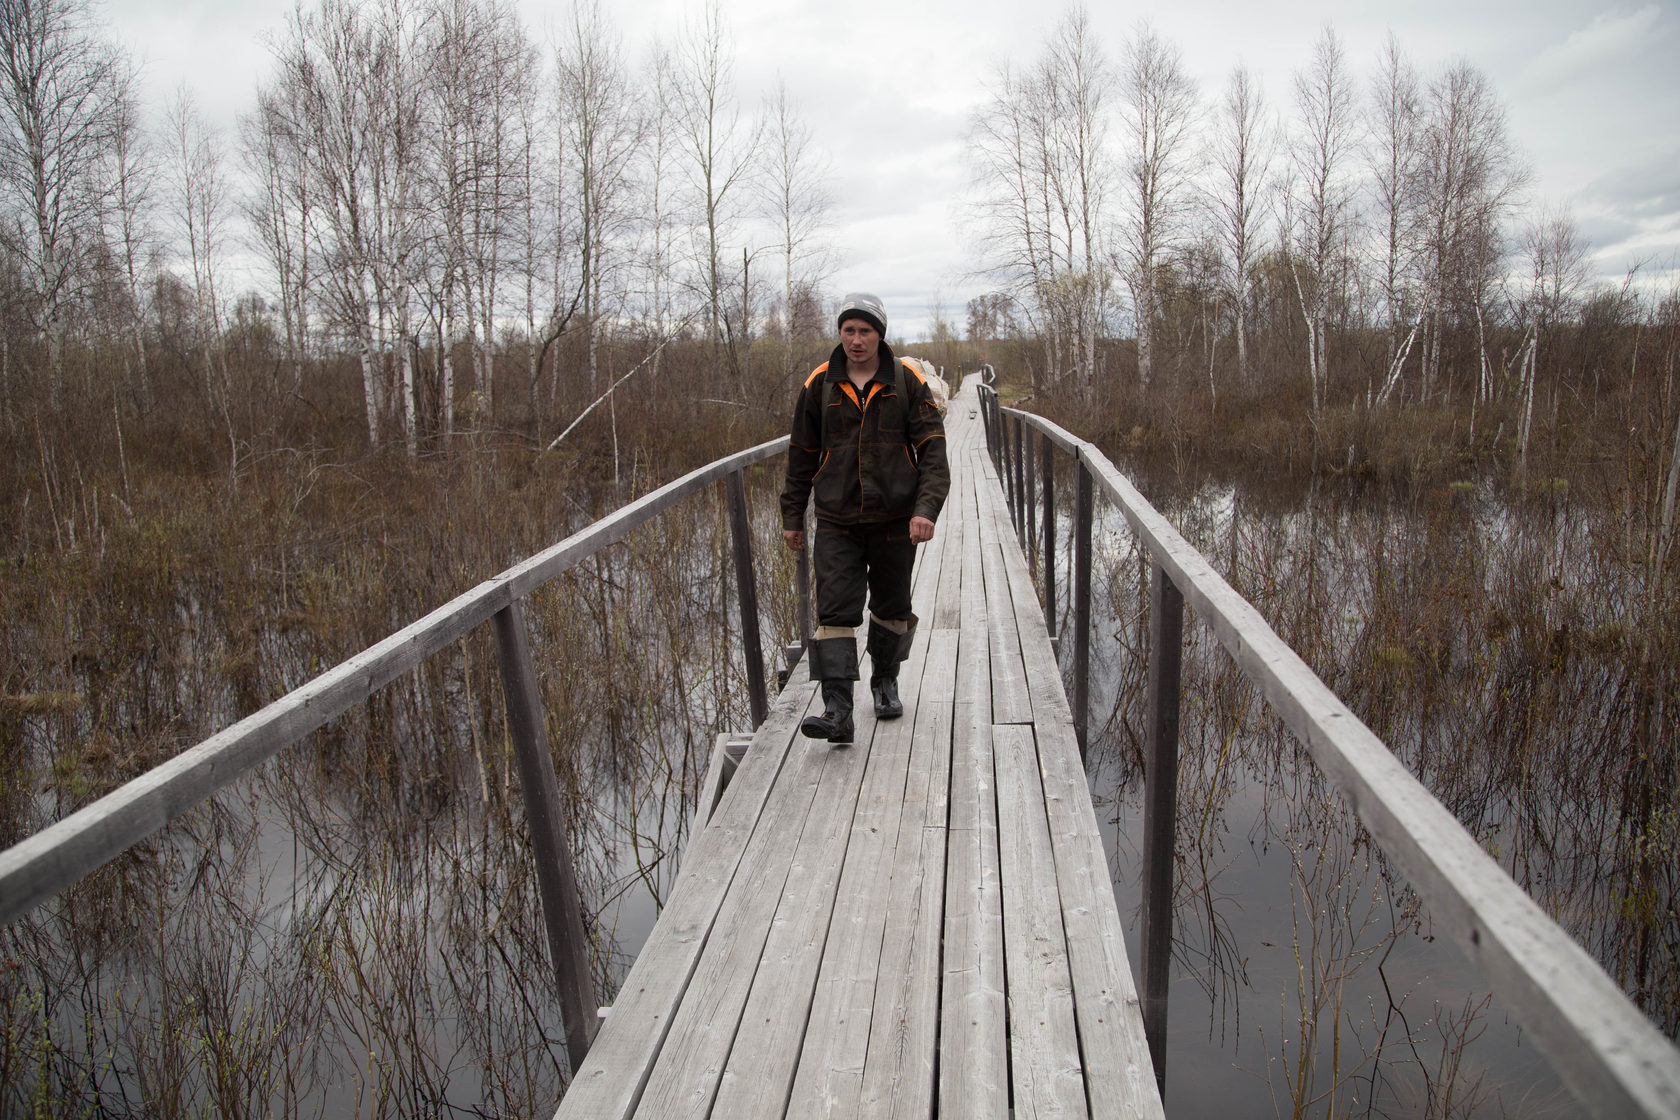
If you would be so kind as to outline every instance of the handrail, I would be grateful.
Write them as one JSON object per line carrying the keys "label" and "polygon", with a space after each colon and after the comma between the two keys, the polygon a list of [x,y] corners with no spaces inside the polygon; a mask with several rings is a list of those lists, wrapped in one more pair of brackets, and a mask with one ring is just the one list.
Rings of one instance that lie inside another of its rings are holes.
{"label": "handrail", "polygon": [[[1002,478],[1014,472],[1008,458],[1032,455],[1004,433],[1005,422],[1027,426],[1077,459],[1082,483],[1087,477],[1118,507],[1151,559],[1155,574],[1151,626],[1163,611],[1162,585],[1182,596],[1351,804],[1365,827],[1433,912],[1436,929],[1445,927],[1511,1008],[1565,1084],[1594,1115],[1604,1117],[1680,1117],[1680,1052],[1656,1029],[1595,960],[1496,863],[1466,829],[1345,705],[1250,605],[1094,445],[1033,414],[999,406],[994,391],[982,389],[989,441]],[[1145,985],[1148,989],[1150,928],[1170,918],[1170,891],[1161,896],[1151,886],[1145,890]],[[1171,766],[1176,771],[1176,695],[1173,691]],[[1157,682],[1151,666],[1149,717],[1155,718]],[[1151,898],[1168,913],[1150,917]],[[1162,827],[1158,820],[1145,825],[1148,834]],[[1170,846],[1163,861],[1170,877]]]}
{"label": "handrail", "polygon": [[[690,495],[724,477],[735,480],[745,468],[783,453],[789,443],[785,435],[697,468],[478,585],[245,718],[0,853],[0,925],[9,924],[226,787],[291,744],[340,715],[485,622],[495,618],[510,713],[541,876],[558,872],[564,882],[542,884],[551,945],[560,980],[568,1037],[575,1068],[589,1039],[573,1031],[591,1031],[596,1012],[587,991],[587,957],[570,970],[561,963],[581,950],[581,924],[571,925],[556,906],[576,912],[575,889],[552,786],[553,776],[519,603],[529,594]],[[749,644],[757,638],[756,597],[751,590],[750,549],[740,535],[745,522],[744,493],[738,484],[730,486],[741,604],[754,615],[742,625]],[[762,653],[748,648],[749,684],[762,692]],[[763,711],[764,697],[752,696],[754,715]],[[583,992],[566,993],[570,983],[585,984]],[[572,897],[567,901],[551,897],[553,889]]]}

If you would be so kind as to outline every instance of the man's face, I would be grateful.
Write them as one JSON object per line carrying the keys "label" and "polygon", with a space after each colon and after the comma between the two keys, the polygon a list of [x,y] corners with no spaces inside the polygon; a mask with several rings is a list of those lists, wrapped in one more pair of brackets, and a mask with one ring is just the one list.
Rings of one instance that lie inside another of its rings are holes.
{"label": "man's face", "polygon": [[853,318],[847,320],[842,324],[840,332],[842,345],[850,362],[860,365],[870,364],[876,360],[881,337],[880,333],[864,319]]}

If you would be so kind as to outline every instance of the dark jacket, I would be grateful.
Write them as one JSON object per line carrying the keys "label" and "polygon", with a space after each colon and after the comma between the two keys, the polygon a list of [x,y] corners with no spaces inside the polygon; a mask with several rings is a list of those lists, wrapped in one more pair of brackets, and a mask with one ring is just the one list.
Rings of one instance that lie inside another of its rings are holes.
{"label": "dark jacket", "polygon": [[[881,366],[860,394],[847,378],[844,350],[837,345],[827,362],[812,372],[801,389],[794,409],[786,478],[781,498],[783,528],[803,530],[807,500],[814,492],[818,518],[842,524],[876,523],[915,516],[936,520],[950,488],[942,417],[923,377],[899,361],[884,341],[880,345]],[[906,412],[896,398],[900,392],[908,393],[908,434],[904,429]],[[830,383],[827,424],[823,423],[824,382]]]}

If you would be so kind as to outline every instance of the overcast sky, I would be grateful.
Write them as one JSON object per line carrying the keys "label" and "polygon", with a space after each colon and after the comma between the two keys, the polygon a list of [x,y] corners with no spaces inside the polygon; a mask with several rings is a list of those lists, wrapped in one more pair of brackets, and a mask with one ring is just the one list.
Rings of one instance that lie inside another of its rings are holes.
{"label": "overcast sky", "polygon": [[[1672,274],[1680,242],[1680,2],[1606,4],[1598,0],[1413,0],[1348,4],[1316,0],[1279,4],[1183,0],[1171,6],[1112,3],[1089,6],[1092,24],[1109,57],[1118,57],[1127,34],[1145,14],[1180,50],[1207,103],[1240,61],[1260,75],[1275,109],[1291,110],[1291,82],[1327,21],[1333,25],[1362,86],[1390,29],[1426,77],[1443,63],[1461,56],[1485,71],[1506,103],[1510,136],[1533,168],[1528,200],[1568,204],[1592,248],[1596,274],[1617,280],[1632,263],[1644,262],[1642,275]],[[753,110],[781,78],[833,164],[834,238],[842,257],[828,296],[863,287],[884,296],[896,338],[923,332],[935,300],[960,328],[965,303],[987,287],[972,276],[971,243],[963,228],[970,167],[965,155],[968,124],[999,61],[1030,64],[1067,6],[1006,0],[858,0],[841,4],[782,0],[721,0],[735,47],[739,96]],[[230,132],[269,67],[268,39],[282,30],[290,0],[106,0],[111,32],[142,62],[145,93],[159,107],[185,82],[211,120]],[[629,55],[639,61],[655,34],[671,36],[700,10],[694,0],[604,0]],[[571,0],[517,0],[530,34],[544,51]]]}

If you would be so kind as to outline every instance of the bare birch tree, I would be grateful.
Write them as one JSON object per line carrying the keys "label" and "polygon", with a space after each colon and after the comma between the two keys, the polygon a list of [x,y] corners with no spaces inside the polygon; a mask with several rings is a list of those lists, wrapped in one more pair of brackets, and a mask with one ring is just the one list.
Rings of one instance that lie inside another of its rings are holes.
{"label": "bare birch tree", "polygon": [[664,351],[661,345],[676,318],[676,297],[679,286],[675,274],[675,240],[677,236],[677,190],[672,182],[678,155],[678,128],[671,107],[675,100],[675,62],[667,46],[657,42],[646,59],[644,83],[648,89],[643,144],[639,152],[637,176],[644,185],[642,196],[645,218],[640,227],[636,258],[639,263],[640,315],[656,347],[648,374],[652,378],[659,377]]}
{"label": "bare birch tree", "polygon": [[495,409],[495,330],[503,302],[501,284],[528,253],[527,219],[537,213],[530,202],[537,164],[527,158],[537,137],[529,130],[546,127],[546,118],[533,104],[539,89],[536,51],[506,0],[434,0],[431,19],[435,29],[426,77],[434,137],[431,195],[435,216],[429,240],[439,335],[444,431],[453,431],[454,352],[457,341],[465,343],[470,357],[478,408],[488,415]]}
{"label": "bare birch tree", "polygon": [[285,35],[275,43],[276,67],[271,103],[296,115],[290,127],[310,136],[304,177],[314,219],[307,235],[318,244],[325,317],[339,337],[353,347],[360,364],[366,425],[370,446],[379,445],[386,397],[375,366],[373,278],[367,239],[374,219],[369,207],[375,133],[365,71],[376,49],[374,33],[351,0],[324,0],[315,12],[295,11]]}
{"label": "bare birch tree", "polygon": [[33,330],[46,346],[49,395],[56,405],[63,390],[63,346],[67,314],[91,274],[93,260],[104,253],[101,219],[110,201],[109,154],[114,147],[130,89],[131,74],[118,53],[95,32],[86,0],[0,0],[0,210],[5,216],[0,232],[18,263],[28,294],[24,307]]}
{"label": "bare birch tree", "polygon": [[[547,400],[540,386],[548,345],[558,331],[551,326],[552,316],[538,317],[539,292],[543,293],[542,304],[547,312],[547,282],[552,264],[560,254],[558,197],[562,178],[558,157],[547,142],[558,131],[554,122],[555,109],[541,93],[542,83],[537,81],[537,96],[521,100],[519,129],[523,142],[520,164],[522,209],[522,251],[519,270],[525,293],[524,306],[527,398],[538,432],[546,426]],[[553,210],[549,204],[551,198],[556,200]]]}
{"label": "bare birch tree", "polygon": [[192,285],[196,315],[194,328],[203,363],[203,385],[207,406],[231,428],[231,393],[225,356],[221,348],[221,315],[216,284],[216,271],[226,224],[227,199],[217,137],[205,125],[189,90],[181,86],[167,113],[171,212],[179,245],[185,249]]}
{"label": "bare birch tree", "polygon": [[1136,313],[1139,381],[1145,388],[1152,382],[1157,308],[1157,269],[1166,251],[1178,240],[1189,199],[1188,183],[1197,103],[1196,91],[1184,69],[1179,49],[1144,21],[1128,39],[1121,67],[1120,83],[1128,209],[1120,227],[1120,254],[1133,294]]}
{"label": "bare birch tree", "polygon": [[1308,369],[1313,410],[1320,409],[1329,380],[1328,339],[1331,305],[1339,284],[1344,280],[1353,197],[1348,165],[1355,136],[1354,92],[1339,39],[1328,25],[1320,36],[1307,69],[1296,76],[1295,87],[1299,118],[1292,153],[1293,172],[1286,246],[1299,307],[1308,337]]}
{"label": "bare birch tree", "polygon": [[[1377,285],[1382,304],[1386,336],[1386,374],[1376,402],[1385,402],[1398,385],[1420,323],[1427,298],[1418,290],[1419,228],[1416,200],[1421,148],[1421,106],[1417,74],[1392,34],[1388,35],[1379,58],[1378,70],[1371,82],[1366,126],[1371,141],[1367,154],[1373,200],[1372,221],[1377,230]],[[1401,331],[1409,320],[1413,326],[1402,341]]]}
{"label": "bare birch tree", "polygon": [[[125,290],[127,325],[135,361],[135,387],[140,412],[149,412],[152,406],[152,391],[144,316],[145,294],[158,251],[154,211],[158,166],[149,133],[142,125],[137,100],[131,95],[121,99],[115,122],[111,154],[112,186],[111,204],[105,211],[107,226],[104,237],[119,265]],[[124,84],[132,90],[132,75]]]}
{"label": "bare birch tree", "polygon": [[290,391],[300,384],[309,323],[310,260],[308,234],[311,216],[311,195],[307,178],[311,132],[301,126],[300,106],[281,99],[294,90],[283,86],[259,90],[255,112],[241,121],[240,150],[249,190],[243,205],[254,248],[265,257],[277,283]]}
{"label": "bare birch tree", "polygon": [[1425,98],[1423,149],[1418,178],[1423,222],[1425,283],[1430,298],[1422,393],[1427,400],[1440,377],[1445,333],[1454,323],[1476,329],[1478,364],[1477,396],[1484,399],[1492,389],[1485,330],[1485,311],[1504,253],[1504,227],[1528,173],[1507,137],[1503,107],[1484,75],[1465,60],[1448,65],[1429,85]]}
{"label": "bare birch tree", "polygon": [[[475,337],[468,267],[468,231],[473,203],[479,196],[481,173],[475,140],[482,127],[486,59],[492,55],[493,24],[477,0],[439,0],[434,15],[438,35],[427,73],[428,93],[434,120],[436,150],[430,169],[432,180],[429,190],[434,217],[429,246],[428,275],[437,348],[438,422],[441,437],[447,442],[454,433],[455,351],[465,324],[468,341]],[[472,360],[483,368],[474,346]]]}
{"label": "bare birch tree", "polygon": [[1246,385],[1250,380],[1248,312],[1255,260],[1259,249],[1265,193],[1275,144],[1275,127],[1266,108],[1263,93],[1246,67],[1239,66],[1231,73],[1218,113],[1212,158],[1214,183],[1211,207],[1225,266],[1224,290],[1232,310],[1239,380]]}
{"label": "bare birch tree", "polygon": [[[1106,130],[1113,75],[1082,9],[1074,9],[1055,28],[1036,64],[1023,73],[1003,66],[991,84],[989,104],[973,119],[970,147],[982,193],[979,203],[979,238],[991,272],[1015,293],[1044,343],[1045,371],[1053,381],[1073,372],[1081,398],[1090,399],[1094,386],[1097,337],[1102,328],[1111,274],[1107,265],[1108,182],[1111,178]],[[1034,390],[1041,388],[1034,370]]]}
{"label": "bare birch tree", "polygon": [[1578,293],[1587,281],[1587,244],[1580,236],[1573,218],[1567,208],[1546,207],[1524,230],[1523,243],[1528,269],[1525,317],[1528,321],[1518,358],[1519,373],[1518,474],[1525,478],[1538,366],[1541,353],[1550,351],[1550,338],[1559,323],[1571,313]]}
{"label": "bare birch tree", "polygon": [[779,81],[768,109],[768,167],[763,182],[766,209],[776,228],[782,262],[783,375],[793,374],[797,326],[794,311],[800,292],[817,290],[832,267],[833,255],[821,237],[829,222],[831,199],[826,187],[827,162],[813,146],[810,128],[798,115],[790,102],[785,81]]}
{"label": "bare birch tree", "polygon": [[[1005,63],[989,84],[989,100],[973,119],[968,143],[974,178],[980,186],[974,226],[985,271],[1005,286],[1023,309],[1044,347],[1044,373],[1054,378],[1062,368],[1064,351],[1060,320],[1051,312],[1060,265],[1052,249],[1048,163],[1050,158],[1047,107],[1037,78],[1022,76]],[[1031,369],[1033,392],[1041,391],[1040,370]]]}
{"label": "bare birch tree", "polygon": [[521,167],[525,138],[518,133],[521,122],[532,117],[520,107],[536,94],[536,51],[511,8],[501,0],[481,0],[486,27],[482,55],[476,60],[474,90],[481,102],[468,137],[469,157],[473,186],[465,231],[469,289],[474,309],[473,340],[478,385],[487,413],[495,409],[494,370],[495,326],[500,305],[498,292],[504,258],[517,251],[518,219],[523,210]]}
{"label": "bare birch tree", "polygon": [[642,138],[642,124],[617,36],[605,19],[598,0],[577,0],[557,60],[560,115],[571,187],[572,209],[578,225],[576,241],[583,327],[586,332],[587,395],[593,400],[598,386],[598,349],[603,327],[615,305],[622,303],[622,292],[612,290],[624,263],[621,253],[633,219],[630,172]]}
{"label": "bare birch tree", "polygon": [[[763,128],[743,119],[733,86],[733,62],[717,0],[709,0],[701,16],[684,31],[677,48],[678,83],[675,92],[680,145],[698,219],[695,236],[699,281],[705,302],[713,379],[722,378],[726,290],[732,285],[722,247],[738,233]],[[744,402],[746,393],[737,362],[737,389]]]}
{"label": "bare birch tree", "polygon": [[1094,395],[1097,338],[1102,326],[1108,287],[1101,232],[1107,221],[1107,195],[1105,185],[1111,175],[1107,150],[1107,106],[1113,74],[1091,28],[1087,10],[1079,6],[1065,15],[1050,38],[1042,68],[1042,85],[1049,95],[1049,129],[1053,157],[1048,162],[1061,234],[1066,279],[1063,286],[1070,334],[1077,339],[1080,394],[1088,402]]}

